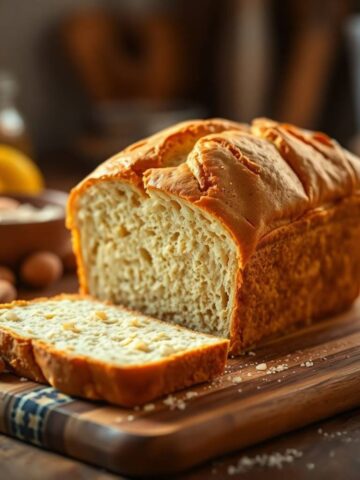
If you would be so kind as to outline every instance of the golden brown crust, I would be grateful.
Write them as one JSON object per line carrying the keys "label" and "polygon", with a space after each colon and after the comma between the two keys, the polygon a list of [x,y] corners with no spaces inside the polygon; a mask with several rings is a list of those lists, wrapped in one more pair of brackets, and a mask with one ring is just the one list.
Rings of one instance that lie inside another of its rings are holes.
{"label": "golden brown crust", "polygon": [[319,209],[291,224],[272,232],[260,242],[256,251],[242,273],[243,281],[237,292],[237,304],[232,323],[230,353],[237,354],[245,349],[250,348],[261,339],[277,332],[287,330],[297,323],[309,322],[336,313],[349,307],[359,294],[360,284],[360,249],[358,248],[360,236],[360,197],[354,196],[339,202],[336,206],[324,210]]}
{"label": "golden brown crust", "polygon": [[207,381],[223,372],[227,356],[227,343],[221,343],[208,347],[201,348],[187,354],[177,355],[160,362],[156,362],[142,366],[131,366],[123,368],[97,361],[84,357],[68,357],[46,346],[40,342],[33,342],[34,355],[36,360],[49,384],[67,394],[92,399],[102,399],[111,403],[130,407],[143,404],[165,395],[195,384]]}
{"label": "golden brown crust", "polygon": [[68,226],[72,228],[75,252],[78,258],[80,282],[83,292],[87,292],[87,288],[83,262],[81,258],[80,239],[75,220],[76,202],[79,195],[96,182],[117,179],[130,183],[140,189],[155,189],[178,196],[193,203],[217,217],[234,237],[238,245],[242,266],[246,264],[261,238],[280,226],[288,224],[315,209],[351,195],[360,194],[360,160],[345,150],[324,134],[308,132],[286,124],[281,124],[265,119],[255,119],[250,129],[239,123],[216,120],[186,122],[175,126],[129,147],[100,166],[71,192],[68,207]]}
{"label": "golden brown crust", "polygon": [[[142,404],[169,393],[173,392],[191,385],[209,380],[223,371],[225,366],[229,341],[220,339],[216,344],[202,347],[192,351],[173,355],[160,361],[156,361],[143,365],[132,365],[122,367],[88,357],[58,350],[40,340],[25,338],[1,326],[0,331],[0,359],[16,374],[38,382],[47,383],[67,394],[91,399],[106,400],[111,403],[130,407]],[[26,301],[16,301],[9,304],[0,305],[0,309],[6,309],[41,302],[49,298],[41,298],[30,302]],[[69,295],[63,294],[50,299],[78,299],[89,298],[79,295]]]}
{"label": "golden brown crust", "polygon": [[76,204],[79,197],[84,191],[95,183],[117,179],[129,183],[140,192],[144,190],[143,179],[143,173],[150,168],[164,168],[173,163],[175,158],[177,164],[184,161],[198,139],[206,135],[229,130],[249,131],[249,126],[221,119],[211,119],[209,120],[196,120],[183,122],[160,132],[146,139],[140,141],[132,145],[102,164],[71,191],[67,208],[67,225],[72,231],[73,249],[77,259],[78,274],[81,293],[89,293],[86,276],[86,271],[80,248],[80,234],[75,221]]}
{"label": "golden brown crust", "polygon": [[41,383],[47,383],[34,357],[33,352],[32,344],[31,340],[19,336],[8,330],[0,328],[0,358],[10,370],[15,372],[17,375],[22,376]]}
{"label": "golden brown crust", "polygon": [[312,139],[311,135],[303,133],[306,142],[300,139],[300,130],[277,124],[275,137],[275,128],[260,128],[262,124],[259,119],[254,125],[252,133],[237,131],[228,131],[203,137],[195,145],[188,157],[186,163],[174,168],[150,169],[144,173],[144,184],[147,189],[155,189],[176,195],[191,202],[217,217],[234,237],[238,246],[243,267],[254,252],[261,238],[283,225],[289,224],[316,209],[333,203],[342,198],[360,194],[360,160],[351,156],[335,143],[326,146],[327,156],[320,152],[319,142]]}
{"label": "golden brown crust", "polygon": [[195,120],[181,123],[155,134],[130,146],[103,163],[73,189],[69,198],[68,211],[68,226],[72,228],[74,219],[73,213],[74,203],[79,194],[96,182],[118,178],[143,190],[142,173],[150,168],[163,168],[174,162],[174,157],[179,158],[179,162],[188,155],[197,140],[208,134],[229,130],[249,130],[246,125],[220,119],[212,119],[210,120]]}
{"label": "golden brown crust", "polygon": [[[84,293],[88,290],[84,264],[81,257],[80,238],[75,219],[77,197],[95,182],[117,179],[145,191],[155,190],[179,197],[214,216],[228,231],[234,239],[238,250],[239,268],[236,280],[236,288],[240,293],[244,280],[244,272],[260,248],[296,230],[301,237],[309,222],[314,227],[324,221],[332,221],[336,212],[343,211],[341,204],[358,203],[360,196],[360,159],[344,149],[336,142],[324,134],[299,129],[291,125],[278,123],[268,119],[256,119],[248,129],[242,125],[220,121],[207,121],[183,124],[164,131],[127,149],[105,163],[72,191],[68,211],[68,225],[73,230],[74,246],[78,260],[81,288]],[[239,301],[233,311],[231,326],[232,350],[237,351],[234,338],[241,345],[240,330],[242,315]],[[172,161],[177,155],[179,147],[181,152],[181,161]],[[216,122],[216,130],[210,131],[209,126]],[[359,286],[359,274],[353,281]]]}

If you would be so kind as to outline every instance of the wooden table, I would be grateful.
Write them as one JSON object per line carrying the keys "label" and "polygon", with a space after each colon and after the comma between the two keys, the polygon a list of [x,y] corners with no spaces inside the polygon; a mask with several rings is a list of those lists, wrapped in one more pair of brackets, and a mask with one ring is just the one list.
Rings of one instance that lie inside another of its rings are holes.
{"label": "wooden table", "polygon": [[[313,478],[331,480],[335,479],[358,480],[360,476],[360,408],[359,408],[292,433],[271,440],[265,443],[208,463],[176,477],[178,479],[191,480],[237,478],[253,480],[271,477],[272,480],[291,478],[297,480]],[[117,478],[125,478],[62,456],[30,446],[0,434],[0,479],[5,480],[70,479],[109,480]],[[74,292],[77,288],[76,275],[68,275],[46,291],[21,291],[19,296],[27,298],[43,295],[51,295],[61,292]],[[295,449],[296,454],[292,461],[287,463],[285,458],[287,449]],[[280,458],[283,468],[268,465]],[[262,468],[261,463],[267,464]]]}
{"label": "wooden table", "polygon": [[[217,460],[204,465],[176,477],[179,480],[202,480],[210,478],[218,479],[239,478],[246,480],[255,480],[266,478],[273,480],[293,479],[298,480],[317,479],[336,480],[334,479],[358,480],[360,476],[360,408],[293,433],[278,438],[257,446]],[[124,478],[61,456],[50,452],[43,451],[10,438],[0,435],[0,478],[5,480],[46,480],[65,479],[110,480],[118,478]],[[257,455],[272,455],[276,452],[283,454],[290,448],[298,450],[303,455],[290,463],[285,463],[281,469],[274,467],[261,467],[255,466],[245,470],[242,474],[228,475],[232,468],[246,456],[253,460]]]}

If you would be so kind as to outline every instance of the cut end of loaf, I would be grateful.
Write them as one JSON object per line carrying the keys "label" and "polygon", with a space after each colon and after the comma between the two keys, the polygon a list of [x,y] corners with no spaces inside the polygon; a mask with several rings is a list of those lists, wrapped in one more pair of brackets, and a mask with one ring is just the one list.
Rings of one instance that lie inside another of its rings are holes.
{"label": "cut end of loaf", "polygon": [[114,181],[96,183],[86,190],[79,200],[76,222],[81,233],[81,255],[86,266],[85,275],[89,293],[98,298],[121,304],[187,327],[229,338],[235,291],[234,285],[238,267],[236,247],[229,233],[214,217],[183,200],[154,191],[147,195],[128,184]]}

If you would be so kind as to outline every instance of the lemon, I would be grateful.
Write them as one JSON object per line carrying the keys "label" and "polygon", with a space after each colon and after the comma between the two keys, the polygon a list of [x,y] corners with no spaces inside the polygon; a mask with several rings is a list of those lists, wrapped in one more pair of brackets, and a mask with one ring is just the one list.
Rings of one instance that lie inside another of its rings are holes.
{"label": "lemon", "polygon": [[0,193],[37,194],[43,189],[44,182],[41,172],[31,159],[21,152],[12,147],[5,145],[0,145]]}

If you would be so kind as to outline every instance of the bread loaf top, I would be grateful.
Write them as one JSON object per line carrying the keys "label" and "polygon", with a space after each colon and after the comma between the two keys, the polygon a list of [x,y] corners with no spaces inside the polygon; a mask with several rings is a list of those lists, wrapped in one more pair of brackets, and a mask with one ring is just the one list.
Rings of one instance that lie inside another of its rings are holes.
{"label": "bread loaf top", "polygon": [[72,191],[68,206],[68,227],[74,228],[77,197],[94,183],[116,179],[131,183],[145,194],[153,189],[179,197],[214,215],[230,232],[238,243],[239,254],[244,265],[259,243],[276,229],[320,209],[325,213],[333,204],[360,195],[360,159],[343,148],[335,141],[322,133],[306,131],[287,124],[282,124],[266,119],[256,119],[250,126],[219,119],[184,122],[130,146],[101,165]]}

